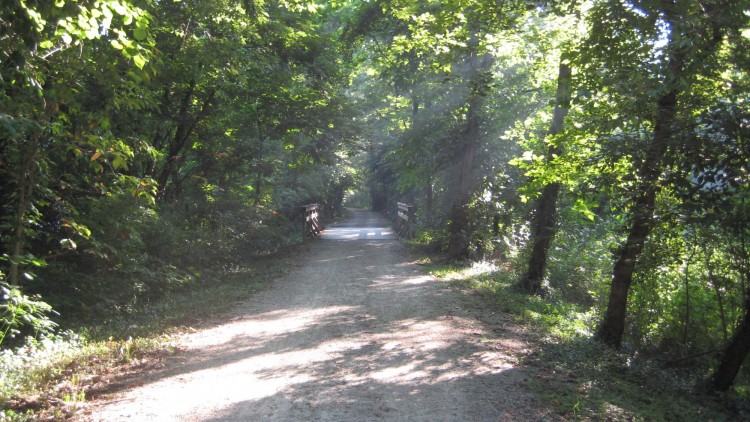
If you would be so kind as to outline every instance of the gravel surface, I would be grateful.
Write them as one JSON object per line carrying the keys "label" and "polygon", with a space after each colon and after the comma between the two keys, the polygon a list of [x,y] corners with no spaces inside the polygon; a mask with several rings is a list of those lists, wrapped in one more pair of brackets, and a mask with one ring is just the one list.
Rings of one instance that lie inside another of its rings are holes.
{"label": "gravel surface", "polygon": [[422,272],[382,219],[372,212],[352,210],[348,221],[328,228],[320,238],[312,241],[290,273],[239,306],[224,324],[185,335],[180,341],[186,350],[169,359],[164,369],[143,376],[139,386],[104,402],[94,403],[79,419],[94,421],[383,421],[490,421],[555,419],[524,386],[527,376],[517,361],[526,351],[522,333],[504,316],[483,308],[480,300],[449,288]]}

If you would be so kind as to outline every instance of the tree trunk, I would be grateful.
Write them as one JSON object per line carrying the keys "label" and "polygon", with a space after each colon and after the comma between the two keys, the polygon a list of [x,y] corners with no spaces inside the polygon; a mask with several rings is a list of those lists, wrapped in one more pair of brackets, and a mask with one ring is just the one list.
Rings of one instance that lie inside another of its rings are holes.
{"label": "tree trunk", "polygon": [[732,386],[744,360],[750,350],[750,291],[745,292],[744,311],[744,315],[734,334],[732,341],[723,353],[720,363],[713,376],[711,381],[710,388],[715,391],[726,391]]}
{"label": "tree trunk", "polygon": [[658,181],[668,144],[673,134],[673,125],[676,113],[677,90],[673,89],[660,97],[658,102],[654,137],[649,146],[646,157],[640,168],[640,182],[636,191],[630,219],[631,225],[625,245],[618,251],[613,273],[607,310],[596,334],[597,339],[615,348],[619,348],[624,330],[628,295],[637,260],[641,253],[652,226],[656,195],[658,191]]}
{"label": "tree trunk", "polygon": [[258,152],[256,159],[258,162],[258,166],[256,170],[255,179],[255,206],[259,205],[262,199],[262,186],[264,174],[264,168],[263,164],[264,154],[264,145],[265,141],[264,134],[262,130],[262,125],[259,118],[257,122],[258,132],[258,139],[259,143]]}
{"label": "tree trunk", "polygon": [[461,258],[467,255],[469,247],[469,227],[468,208],[471,190],[471,175],[479,137],[479,118],[477,109],[479,102],[478,95],[473,95],[470,101],[467,116],[467,126],[463,136],[464,146],[461,157],[461,163],[458,183],[457,198],[452,206],[450,220],[448,254],[449,258]]}
{"label": "tree trunk", "polygon": [[559,194],[560,184],[556,183],[552,183],[545,186],[539,199],[537,205],[537,211],[533,221],[532,234],[532,243],[531,254],[528,261],[528,266],[526,271],[520,280],[519,287],[523,290],[529,293],[538,294],[542,292],[542,281],[545,271],[549,248],[556,233],[556,202]]}
{"label": "tree trunk", "polygon": [[[10,262],[8,280],[11,285],[20,285],[19,271],[21,258],[25,241],[26,214],[31,207],[33,192],[36,182],[34,148],[31,148],[31,151],[27,152],[22,166],[16,178],[17,180],[19,195],[16,212],[13,248],[10,258]],[[36,144],[36,138],[33,143]]]}
{"label": "tree trunk", "polygon": [[166,195],[166,190],[171,176],[180,169],[179,158],[186,144],[197,124],[208,114],[209,108],[215,96],[215,90],[210,91],[204,100],[200,110],[194,117],[190,117],[190,105],[193,100],[196,82],[193,80],[190,85],[181,102],[180,109],[177,118],[177,127],[174,135],[169,144],[168,151],[165,164],[160,173],[157,179],[159,190],[158,196],[163,199]]}
{"label": "tree trunk", "polygon": [[[471,198],[472,184],[472,175],[476,152],[479,145],[480,131],[480,119],[479,115],[483,94],[486,88],[484,78],[494,62],[494,58],[490,54],[478,55],[473,51],[469,58],[470,77],[471,85],[468,100],[468,108],[466,116],[466,128],[460,140],[462,147],[459,157],[458,170],[458,176],[455,187],[455,192],[452,203],[450,219],[448,249],[448,258],[462,258],[467,256],[470,244],[471,232],[468,210]],[[472,43],[478,42],[474,39]]]}
{"label": "tree trunk", "polygon": [[719,283],[714,273],[709,250],[704,242],[702,245],[708,279],[714,290],[716,297],[722,325],[722,333],[725,344],[728,340],[728,326],[723,301],[723,297]]}
{"label": "tree trunk", "polygon": [[748,260],[748,252],[745,232],[744,228],[740,228],[739,235],[740,239],[739,250],[736,256],[739,258],[739,269],[742,275],[742,280],[744,287],[743,318],[735,331],[731,342],[723,352],[719,365],[712,377],[710,388],[715,391],[726,391],[732,386],[737,375],[750,349],[750,266]]}
{"label": "tree trunk", "polygon": [[[550,183],[544,187],[541,195],[537,203],[537,211],[532,224],[532,246],[527,269],[519,283],[519,287],[526,292],[537,294],[542,291],[542,283],[548,255],[549,248],[556,232],[556,219],[557,213],[556,204],[560,189],[560,183]],[[549,132],[549,136],[554,136],[562,130],[565,118],[569,111],[570,101],[571,68],[561,59],[557,83],[556,104]],[[558,145],[549,146],[547,160],[550,161],[562,153],[562,148]]]}
{"label": "tree trunk", "polygon": [[684,277],[685,293],[685,298],[686,302],[685,307],[685,314],[683,324],[683,334],[682,343],[685,344],[687,343],[687,339],[690,331],[690,324],[691,314],[690,309],[691,305],[690,300],[691,302],[689,287],[690,289],[689,276],[689,271],[692,260],[695,254],[695,249],[692,249],[687,259]]}
{"label": "tree trunk", "polygon": [[[680,90],[687,89],[680,84],[686,80],[686,65],[688,58],[692,58],[690,72],[700,72],[699,68],[694,65],[701,60],[696,54],[696,47],[685,40],[679,32],[680,25],[684,25],[684,12],[675,1],[666,0],[659,3],[665,19],[672,27],[667,43],[668,60],[663,81],[665,92],[659,96],[657,100],[653,139],[647,148],[645,158],[637,165],[639,181],[636,187],[629,220],[631,225],[625,245],[618,251],[614,267],[607,310],[598,328],[596,335],[597,339],[616,348],[620,346],[624,331],[628,294],[637,260],[642,252],[644,243],[650,232],[653,224],[656,195],[659,190],[659,178],[664,165],[668,146],[675,132],[677,98]],[[714,52],[724,37],[722,29],[717,23],[721,16],[705,8],[707,20],[703,28],[702,41],[707,42],[698,49],[703,58]],[[690,27],[689,31],[693,32],[695,28]]]}
{"label": "tree trunk", "polygon": [[425,209],[424,213],[425,225],[428,227],[432,227],[433,214],[434,200],[434,191],[433,184],[431,176],[430,179],[426,185],[425,190]]}

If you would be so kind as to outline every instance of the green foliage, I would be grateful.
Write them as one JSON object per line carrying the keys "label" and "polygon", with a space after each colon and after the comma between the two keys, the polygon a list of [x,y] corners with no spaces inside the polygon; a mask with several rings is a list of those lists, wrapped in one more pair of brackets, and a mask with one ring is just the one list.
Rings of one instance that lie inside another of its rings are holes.
{"label": "green foliage", "polygon": [[145,362],[148,358],[169,354],[174,348],[167,337],[140,338],[117,341],[110,339],[102,341],[91,341],[80,335],[68,332],[39,339],[29,339],[23,347],[14,351],[6,349],[0,352],[0,368],[3,372],[0,381],[0,416],[8,420],[69,419],[75,415],[81,402],[86,401],[86,391],[91,389],[95,380],[114,375],[120,367],[135,359]]}
{"label": "green foliage", "polygon": [[[638,241],[623,345],[631,355],[690,357],[695,373],[707,374],[715,364],[714,354],[736,334],[750,277],[748,209],[749,105],[747,1],[688,1],[676,8],[668,1],[623,2],[604,0],[533,5],[518,1],[401,1],[355,2],[195,0],[4,2],[0,11],[0,199],[0,238],[2,282],[1,346],[7,347],[9,337],[51,331],[53,322],[77,326],[81,320],[123,323],[148,308],[172,313],[164,304],[181,295],[198,295],[207,286],[230,290],[248,260],[259,260],[302,240],[298,227],[300,205],[320,202],[327,219],[341,214],[343,203],[393,213],[396,200],[417,205],[417,242],[444,252],[459,243],[467,256],[511,271],[490,270],[470,283],[522,319],[537,322],[571,346],[592,332],[595,319],[604,315],[615,256],[621,255],[640,216],[647,235],[642,252]],[[561,186],[557,231],[549,253],[544,298],[529,298],[510,288],[529,242],[534,199],[552,182]],[[562,61],[573,69],[570,110],[562,131],[548,135],[554,107],[557,67]],[[565,406],[577,415],[594,405],[575,395]],[[655,153],[653,140],[669,131],[663,152]],[[584,360],[604,351],[586,350]],[[738,384],[746,385],[747,369]]]}
{"label": "green foliage", "polygon": [[[0,397],[0,404],[6,409],[11,399],[15,397],[19,397],[33,390],[35,385],[42,384],[47,382],[64,368],[71,358],[81,348],[86,344],[82,338],[71,333],[58,336],[51,336],[36,340],[29,340],[24,348],[13,351],[6,349],[0,352]],[[9,410],[3,410],[6,417],[11,415]]]}
{"label": "green foliage", "polygon": [[709,420],[746,419],[748,410],[742,394],[732,394],[720,399],[694,387],[704,379],[707,369],[689,358],[683,361],[680,355],[663,354],[655,356],[641,350],[616,351],[590,339],[598,317],[594,308],[571,302],[551,288],[549,297],[531,296],[516,289],[517,273],[511,268],[498,267],[488,263],[475,263],[467,265],[428,264],[430,273],[457,288],[477,292],[497,311],[509,314],[516,322],[529,328],[531,353],[524,358],[523,365],[529,376],[528,383],[544,402],[553,408],[564,418],[595,420],[610,418],[621,420],[654,420],[693,419],[696,415]]}
{"label": "green foliage", "polygon": [[[140,364],[174,352],[173,339],[168,333],[218,318],[235,307],[237,302],[266,287],[268,283],[284,274],[292,264],[292,255],[258,259],[251,262],[244,260],[227,272],[215,271],[217,278],[202,281],[199,288],[175,292],[146,304],[142,302],[133,307],[128,313],[102,312],[94,317],[99,322],[95,326],[79,321],[84,326],[73,332],[69,331],[27,339],[21,348],[0,350],[0,413],[11,420],[41,419],[58,415],[74,416],[78,404],[87,398],[85,393],[103,381],[116,381],[121,368],[132,362]],[[38,402],[26,400],[39,397]]]}
{"label": "green foliage", "polygon": [[50,332],[58,325],[48,317],[52,309],[50,305],[42,301],[37,297],[31,297],[24,295],[20,289],[5,283],[0,271],[0,345],[7,345],[18,342],[8,342],[18,337],[24,332],[31,332],[36,337]]}
{"label": "green foliage", "polygon": [[519,323],[532,323],[544,328],[546,333],[562,340],[572,340],[585,338],[591,335],[591,324],[595,315],[580,305],[562,300],[552,300],[526,294],[517,290],[515,286],[518,275],[513,272],[496,266],[487,262],[474,263],[469,266],[461,265],[455,266],[436,265],[428,267],[430,273],[451,284],[461,288],[467,287],[480,293],[500,311],[514,315]]}
{"label": "green foliage", "polygon": [[2,316],[9,325],[18,323],[21,309],[31,323],[41,322],[48,303],[62,315],[56,321],[76,325],[79,320],[120,319],[174,294],[223,280],[248,259],[258,259],[302,239],[297,226],[299,205],[312,202],[323,203],[327,217],[339,212],[346,191],[355,183],[350,161],[360,139],[341,85],[346,76],[331,22],[338,6],[303,2],[248,4],[234,1],[128,2],[111,0],[87,4],[76,2],[25,2],[0,6],[0,20],[7,29],[0,43],[4,52],[0,80],[0,194],[5,205],[0,215],[0,243],[5,257],[1,267],[23,306]]}
{"label": "green foliage", "polygon": [[540,394],[541,399],[553,406],[562,417],[584,420],[598,420],[602,419],[647,421],[652,420],[690,420],[698,418],[708,420],[730,420],[746,418],[748,411],[741,396],[735,395],[719,398],[694,390],[695,374],[680,365],[666,365],[662,362],[635,357],[626,353],[615,351],[597,342],[592,342],[588,338],[564,342],[550,341],[525,359],[524,363],[532,374],[530,386]]}

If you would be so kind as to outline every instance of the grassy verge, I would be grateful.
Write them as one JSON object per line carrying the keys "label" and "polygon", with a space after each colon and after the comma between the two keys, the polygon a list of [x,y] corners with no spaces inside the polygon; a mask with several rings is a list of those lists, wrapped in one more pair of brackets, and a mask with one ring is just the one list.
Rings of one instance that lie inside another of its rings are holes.
{"label": "grassy verge", "polygon": [[637,354],[613,350],[591,339],[598,316],[591,310],[560,300],[530,296],[515,289],[516,274],[509,268],[496,267],[488,264],[462,264],[440,263],[423,254],[422,260],[429,272],[458,289],[477,293],[498,310],[513,316],[516,322],[529,327],[532,352],[522,361],[529,373],[528,386],[564,420],[621,421],[705,421],[750,420],[750,407],[745,394],[735,392],[724,395],[708,394],[701,389],[701,382],[707,374],[697,372],[695,368],[668,365],[652,357],[642,357]]}
{"label": "grassy verge", "polygon": [[193,289],[176,294],[129,314],[39,340],[31,340],[20,350],[5,350],[0,352],[0,420],[15,421],[38,420],[65,420],[75,415],[86,401],[113,393],[138,383],[136,375],[148,370],[157,370],[164,367],[163,360],[177,350],[175,344],[176,334],[196,326],[220,322],[222,316],[254,293],[264,288],[272,281],[285,273],[293,260],[280,254],[274,257],[258,259],[222,275],[221,279],[203,285],[198,289]]}

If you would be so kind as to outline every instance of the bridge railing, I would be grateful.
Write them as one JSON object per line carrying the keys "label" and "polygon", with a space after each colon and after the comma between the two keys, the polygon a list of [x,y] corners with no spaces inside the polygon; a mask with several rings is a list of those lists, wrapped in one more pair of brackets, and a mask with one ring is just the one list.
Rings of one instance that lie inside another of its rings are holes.
{"label": "bridge railing", "polygon": [[408,204],[400,202],[396,204],[398,208],[395,226],[395,231],[400,237],[411,238],[414,234],[414,222],[416,207]]}
{"label": "bridge railing", "polygon": [[324,227],[319,218],[320,212],[320,208],[319,204],[310,204],[302,206],[304,213],[304,235],[307,237],[314,237],[320,234],[324,229]]}

